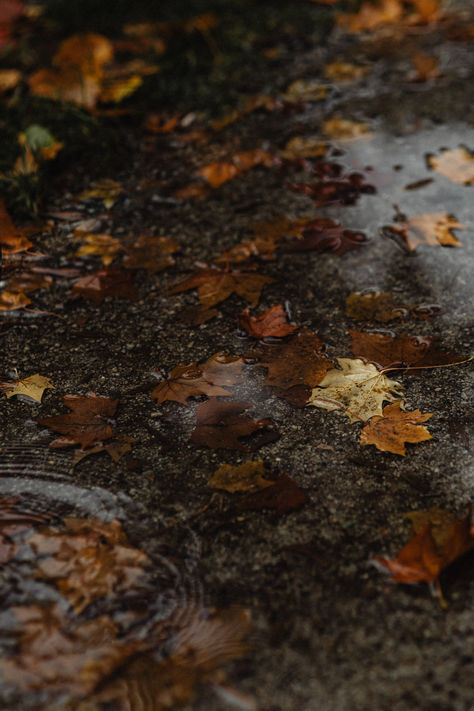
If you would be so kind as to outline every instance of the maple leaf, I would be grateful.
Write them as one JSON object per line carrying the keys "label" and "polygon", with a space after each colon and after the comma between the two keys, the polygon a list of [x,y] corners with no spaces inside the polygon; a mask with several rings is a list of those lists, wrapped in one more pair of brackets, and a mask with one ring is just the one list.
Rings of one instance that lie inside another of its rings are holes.
{"label": "maple leaf", "polygon": [[382,417],[374,416],[361,432],[360,445],[375,445],[378,450],[398,454],[405,456],[405,448],[404,443],[415,443],[431,439],[429,431],[421,423],[432,417],[431,413],[422,413],[418,410],[407,412],[401,412],[401,401],[397,401],[384,407]]}
{"label": "maple leaf", "polygon": [[474,183],[474,157],[464,146],[456,149],[443,151],[439,157],[431,156],[428,157],[428,163],[431,168],[456,183],[469,185]]}
{"label": "maple leaf", "polygon": [[207,309],[199,306],[192,306],[186,307],[179,312],[178,317],[180,321],[190,326],[199,326],[214,318],[218,315],[218,311],[215,309]]}
{"label": "maple leaf", "polygon": [[83,459],[88,456],[105,452],[110,456],[115,463],[116,463],[126,454],[131,451],[136,440],[135,439],[124,434],[120,434],[112,440],[105,443],[102,442],[94,447],[86,450],[76,449],[74,453],[73,468]]}
{"label": "maple leaf", "polygon": [[382,405],[384,401],[393,402],[400,393],[402,386],[397,382],[389,379],[377,370],[374,365],[365,363],[359,359],[337,358],[340,369],[333,369],[328,371],[317,387],[313,389],[308,405],[313,405],[330,411],[341,409],[349,418],[351,422],[358,420],[366,421],[374,416],[383,414]]}
{"label": "maple leaf", "polygon": [[379,333],[361,332],[348,329],[351,336],[351,350],[353,354],[374,363],[381,368],[404,368],[418,366],[426,367],[454,363],[463,361],[464,357],[457,357],[438,349],[438,338],[404,335],[397,336],[392,332]]}
{"label": "maple leaf", "polygon": [[37,419],[38,424],[45,426],[54,431],[64,435],[50,444],[55,447],[80,444],[83,449],[105,440],[112,438],[114,434],[112,429],[111,420],[117,408],[118,400],[113,400],[107,397],[97,396],[92,392],[86,396],[66,395],[61,398],[71,412],[50,417]]}
{"label": "maple leaf", "polygon": [[81,236],[84,242],[76,252],[75,256],[82,256],[99,255],[105,267],[111,264],[119,251],[123,249],[120,240],[108,234],[98,234],[94,233]]}
{"label": "maple leaf", "polygon": [[138,299],[138,293],[135,285],[131,279],[129,272],[117,268],[111,267],[107,269],[101,269],[78,280],[72,285],[72,291],[92,301],[96,306],[100,305],[106,296],[111,296],[127,298],[133,301]]}
{"label": "maple leaf", "polygon": [[350,205],[355,203],[363,193],[373,194],[377,191],[372,184],[366,182],[365,177],[362,173],[356,172],[344,173],[343,167],[336,163],[321,163],[315,165],[313,169],[316,174],[320,177],[316,182],[308,184],[292,184],[292,188],[314,199],[316,206],[320,206],[334,204]]}
{"label": "maple leaf", "polygon": [[216,353],[199,366],[204,378],[213,385],[230,386],[243,381],[244,377],[242,372],[245,361],[239,356],[233,356],[224,351]]}
{"label": "maple leaf", "polygon": [[251,355],[259,359],[254,365],[268,368],[265,384],[288,390],[294,386],[307,385],[313,387],[319,383],[328,369],[331,368],[331,363],[322,352],[324,344],[310,329],[302,328],[299,332],[293,335],[287,340],[281,343],[263,346]]}
{"label": "maple leaf", "polygon": [[243,499],[238,506],[239,511],[248,511],[253,510],[259,511],[263,509],[273,509],[278,516],[301,508],[308,499],[307,495],[304,493],[292,479],[285,475],[281,475],[269,486],[260,491],[250,494]]}
{"label": "maple leaf", "polygon": [[408,584],[423,582],[432,584],[436,582],[441,572],[457,559],[466,553],[474,547],[474,528],[471,523],[471,510],[464,518],[454,521],[445,532],[442,542],[438,550],[431,531],[431,523],[429,523],[410,540],[400,551],[395,559],[375,558],[375,562],[390,572],[391,576],[391,581]]}
{"label": "maple leaf", "polygon": [[228,464],[222,464],[208,481],[208,485],[215,489],[219,489],[227,491],[231,493],[238,492],[253,492],[274,485],[274,481],[264,478],[265,473],[265,469],[263,461],[250,461],[237,466],[233,466]]}
{"label": "maple leaf", "polygon": [[191,397],[198,397],[202,395],[211,396],[231,396],[233,393],[208,381],[196,364],[176,366],[171,372],[170,376],[167,380],[159,384],[151,393],[152,398],[156,399],[160,404],[166,401],[174,401],[188,406],[187,399]]}
{"label": "maple leaf", "polygon": [[202,177],[214,188],[216,188],[240,175],[256,165],[262,164],[268,167],[272,166],[275,159],[270,153],[261,149],[255,149],[237,153],[233,155],[231,161],[217,162],[201,168],[197,173],[197,177]]}
{"label": "maple leaf", "polygon": [[357,320],[373,320],[381,322],[388,322],[395,319],[400,318],[407,313],[407,309],[403,307],[396,307],[392,294],[388,292],[378,292],[362,293],[354,292],[349,295],[346,300],[346,315]]}
{"label": "maple leaf", "polygon": [[267,419],[253,420],[240,414],[253,405],[249,402],[222,402],[211,399],[199,405],[196,413],[197,419],[197,424],[192,434],[191,439],[193,443],[199,446],[205,446],[215,449],[223,448],[241,450],[245,451],[247,447],[239,440],[243,437],[247,437],[260,430],[270,430],[265,433],[265,443],[277,439],[279,434],[272,421]]}
{"label": "maple leaf", "polygon": [[314,218],[306,224],[303,230],[301,239],[293,241],[287,248],[288,252],[310,251],[315,250],[319,252],[326,250],[330,250],[339,256],[341,256],[352,249],[358,249],[366,242],[366,238],[363,233],[343,228],[337,221],[325,218]]}
{"label": "maple leaf", "polygon": [[251,315],[248,308],[244,309],[241,313],[237,315],[237,319],[239,326],[245,330],[251,337],[259,339],[270,337],[282,338],[298,330],[298,326],[289,324],[287,320],[287,315],[281,303],[272,307],[257,317]]}
{"label": "maple leaf", "polygon": [[412,218],[404,219],[400,219],[396,225],[389,225],[382,228],[384,233],[398,240],[407,247],[409,251],[414,251],[418,244],[427,244],[433,246],[463,246],[452,233],[452,229],[465,229],[466,227],[457,221],[455,217],[442,212],[418,215]]}
{"label": "maple leaf", "polygon": [[0,383],[0,391],[3,391],[7,398],[8,398],[18,395],[28,396],[27,397],[37,402],[41,402],[42,397],[44,390],[50,388],[55,389],[49,378],[36,374],[26,378],[20,379],[12,383]]}
{"label": "maple leaf", "polygon": [[236,293],[253,306],[257,306],[263,286],[276,280],[259,274],[234,271],[226,271],[215,268],[205,268],[197,270],[175,286],[166,292],[171,295],[197,288],[199,302],[208,309],[229,297],[232,293]]}
{"label": "maple leaf", "polygon": [[161,271],[174,264],[175,260],[172,254],[180,250],[180,246],[172,239],[165,237],[155,237],[143,235],[137,240],[133,246],[127,249],[128,254],[124,260],[124,266],[130,269],[146,269],[149,274],[154,274]]}

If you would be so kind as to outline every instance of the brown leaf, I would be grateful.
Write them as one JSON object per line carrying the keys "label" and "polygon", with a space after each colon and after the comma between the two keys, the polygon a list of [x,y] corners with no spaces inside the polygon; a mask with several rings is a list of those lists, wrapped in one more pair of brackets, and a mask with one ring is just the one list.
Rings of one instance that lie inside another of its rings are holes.
{"label": "brown leaf", "polygon": [[260,350],[252,355],[258,357],[258,362],[254,365],[268,368],[265,384],[277,387],[286,390],[294,386],[305,385],[315,387],[322,379],[327,370],[333,367],[329,360],[323,355],[322,350],[324,344],[310,329],[303,328],[283,343],[261,346]]}
{"label": "brown leaf", "polygon": [[349,32],[358,33],[367,30],[371,31],[381,26],[388,24],[392,24],[401,20],[403,13],[403,7],[400,0],[376,0],[375,4],[365,0],[357,13],[339,13],[336,17],[337,23]]}
{"label": "brown leaf", "polygon": [[418,81],[422,82],[437,78],[441,75],[438,66],[439,62],[438,58],[428,55],[423,52],[416,52],[410,57],[415,69],[415,73],[412,77],[412,81]]}
{"label": "brown leaf", "polygon": [[429,156],[428,159],[429,166],[445,177],[456,183],[468,185],[474,183],[474,157],[464,146],[456,149],[443,151],[439,157]]}
{"label": "brown leaf", "polygon": [[31,230],[16,227],[10,217],[7,211],[3,200],[0,197],[0,242],[3,254],[15,254],[26,251],[34,245],[28,238],[31,234]]}
{"label": "brown leaf", "polygon": [[433,246],[463,246],[452,233],[452,229],[465,229],[465,226],[458,222],[454,216],[440,212],[419,215],[412,218],[398,221],[396,225],[388,225],[383,228],[384,232],[398,240],[407,247],[410,251],[414,251],[419,244],[427,244]]}
{"label": "brown leaf", "polygon": [[19,503],[20,499],[16,497],[0,497],[0,565],[4,564],[13,558],[17,550],[17,545],[11,538],[21,532],[27,530],[48,520],[49,516],[47,515],[26,511],[21,507],[16,508],[15,504]]}
{"label": "brown leaf", "polygon": [[100,256],[103,263],[106,267],[111,264],[119,251],[123,249],[120,240],[108,234],[94,233],[81,235],[83,243],[76,252],[75,256],[85,256],[96,255]]}
{"label": "brown leaf", "polygon": [[354,355],[365,359],[376,364],[380,368],[404,368],[418,366],[434,366],[464,361],[464,357],[456,356],[439,350],[437,344],[439,339],[435,338],[416,336],[411,336],[402,334],[398,336],[391,332],[379,333],[361,332],[348,329],[351,336],[351,350]]}
{"label": "brown leaf", "polygon": [[94,454],[99,454],[105,452],[111,457],[113,461],[117,463],[125,454],[131,451],[136,440],[135,439],[124,434],[120,434],[113,439],[105,443],[101,443],[90,449],[84,450],[80,449],[76,449],[74,453],[73,468],[84,458]]}
{"label": "brown leaf", "polygon": [[276,337],[281,338],[295,332],[299,327],[288,323],[286,312],[281,304],[272,307],[257,317],[251,315],[248,308],[244,309],[241,313],[237,315],[237,319],[239,326],[245,330],[251,337],[259,339],[270,337]]}
{"label": "brown leaf", "polygon": [[42,274],[27,272],[19,272],[14,274],[9,278],[7,279],[6,288],[9,293],[21,293],[26,294],[39,289],[51,287],[53,280],[50,276]]}
{"label": "brown leaf", "polygon": [[20,309],[24,308],[30,304],[31,300],[23,293],[12,293],[6,290],[2,290],[0,293],[0,311],[8,311]]}
{"label": "brown leaf", "polygon": [[372,194],[376,192],[375,186],[367,182],[363,173],[355,172],[346,173],[341,164],[322,162],[314,165],[313,170],[319,178],[315,182],[306,184],[292,184],[292,188],[312,198],[317,206],[334,204],[351,205],[357,202],[361,194]]}
{"label": "brown leaf", "polygon": [[247,448],[240,440],[268,427],[272,428],[270,434],[273,441],[280,435],[271,420],[253,420],[240,414],[245,410],[253,405],[249,402],[222,402],[211,399],[199,405],[196,413],[197,423],[191,437],[192,442],[198,446],[205,446],[214,449],[225,448],[245,451]]}
{"label": "brown leaf", "polygon": [[214,318],[218,315],[218,311],[215,309],[207,309],[199,306],[192,306],[186,307],[179,312],[178,319],[182,322],[190,326],[199,326]]}
{"label": "brown leaf", "polygon": [[196,288],[200,302],[205,308],[210,308],[224,300],[234,293],[240,296],[253,306],[257,306],[261,292],[265,284],[274,282],[274,279],[255,273],[246,273],[235,271],[225,271],[215,268],[206,268],[197,270],[168,291],[168,296]]}
{"label": "brown leaf", "polygon": [[269,153],[261,149],[256,149],[236,153],[233,155],[231,161],[217,162],[201,168],[197,173],[197,177],[203,177],[213,188],[217,188],[226,182],[233,179],[257,165],[262,164],[266,166],[271,166],[274,162],[274,157]]}
{"label": "brown leaf", "polygon": [[375,558],[376,563],[386,568],[391,573],[391,581],[409,584],[422,582],[435,583],[443,570],[456,560],[474,547],[474,528],[471,523],[471,510],[463,519],[455,521],[447,530],[443,541],[438,552],[431,530],[430,522],[406,544],[398,554],[396,559]]}
{"label": "brown leaf", "polygon": [[323,122],[322,129],[325,134],[331,138],[338,140],[351,140],[370,137],[370,130],[368,125],[364,123],[356,122],[341,118],[334,117]]}
{"label": "brown leaf", "polygon": [[351,83],[360,79],[366,75],[369,67],[359,66],[343,61],[335,61],[325,65],[324,70],[325,76],[332,81],[342,84],[346,84]]}
{"label": "brown leaf", "polygon": [[54,431],[64,435],[52,443],[51,446],[65,446],[80,444],[82,448],[90,447],[96,443],[112,438],[114,434],[112,429],[111,420],[117,408],[118,400],[113,400],[107,397],[101,397],[91,393],[85,397],[76,395],[66,395],[61,398],[71,412],[50,417],[37,419],[38,424],[45,426]]}
{"label": "brown leaf", "polygon": [[311,387],[308,385],[296,385],[288,389],[275,388],[272,393],[277,397],[284,400],[293,406],[298,408],[302,408],[306,406],[311,395],[312,391]]}
{"label": "brown leaf", "polygon": [[224,386],[231,386],[244,381],[243,368],[245,361],[239,356],[230,356],[227,352],[221,351],[212,356],[199,367],[205,379],[214,385]]}
{"label": "brown leaf", "polygon": [[233,466],[228,464],[222,464],[208,481],[207,484],[215,489],[225,490],[231,493],[238,492],[253,492],[274,485],[273,481],[264,478],[265,473],[265,469],[263,461],[250,461],[237,466]]}
{"label": "brown leaf", "polygon": [[232,392],[216,385],[207,380],[202,371],[196,364],[176,366],[171,372],[170,376],[167,380],[159,384],[151,393],[152,398],[156,399],[160,404],[166,401],[174,401],[188,406],[187,399],[191,397],[198,397],[202,395],[210,396],[229,396],[233,394]]}
{"label": "brown leaf", "polygon": [[400,318],[407,313],[407,309],[396,305],[394,298],[390,292],[378,292],[362,293],[354,292],[349,295],[346,300],[346,316],[358,320],[363,320],[383,322],[388,322],[395,319]]}
{"label": "brown leaf", "polygon": [[432,417],[431,413],[422,414],[419,410],[408,412],[402,412],[400,408],[403,401],[399,400],[384,407],[382,416],[373,416],[361,432],[360,445],[375,445],[378,450],[398,454],[405,456],[405,448],[404,443],[415,443],[431,439],[429,431],[421,423]]}
{"label": "brown leaf", "polygon": [[273,485],[245,497],[238,506],[238,509],[242,511],[259,511],[263,509],[272,509],[279,516],[294,510],[299,510],[308,499],[307,496],[292,479],[285,475],[280,475],[273,484]]}
{"label": "brown leaf", "polygon": [[130,276],[129,272],[113,267],[106,269],[101,269],[78,280],[72,285],[72,291],[91,301],[97,306],[108,296],[127,298],[133,301],[138,299],[138,291]]}
{"label": "brown leaf", "polygon": [[315,218],[305,225],[301,238],[292,242],[287,248],[287,252],[292,252],[309,251],[314,250],[319,252],[330,250],[339,256],[341,256],[352,249],[359,249],[366,241],[366,236],[362,233],[346,229],[336,221],[324,218]]}
{"label": "brown leaf", "polygon": [[161,271],[174,264],[175,260],[172,254],[180,250],[180,246],[172,239],[165,237],[154,237],[143,235],[133,246],[127,249],[128,254],[124,261],[124,266],[129,269],[146,269],[149,274],[154,274]]}

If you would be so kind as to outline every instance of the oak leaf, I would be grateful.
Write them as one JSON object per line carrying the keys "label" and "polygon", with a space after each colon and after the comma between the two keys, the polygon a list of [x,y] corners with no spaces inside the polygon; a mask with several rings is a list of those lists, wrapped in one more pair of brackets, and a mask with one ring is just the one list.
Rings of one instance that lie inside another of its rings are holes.
{"label": "oak leaf", "polygon": [[324,344],[312,331],[303,327],[299,332],[293,335],[284,342],[273,345],[265,345],[251,355],[259,360],[254,365],[267,368],[267,375],[264,384],[287,390],[296,386],[307,385],[313,387],[319,383],[328,369],[331,368],[331,363],[322,352]]}
{"label": "oak leaf", "polygon": [[149,274],[154,274],[161,271],[174,264],[175,260],[172,254],[180,250],[180,246],[173,239],[165,237],[156,237],[143,235],[135,242],[133,246],[127,249],[127,255],[124,260],[124,266],[129,269],[146,269]]}
{"label": "oak leaf", "polygon": [[411,584],[426,582],[432,584],[436,582],[441,572],[457,559],[462,556],[474,547],[474,527],[471,522],[471,510],[464,518],[454,521],[446,531],[439,549],[434,542],[430,522],[408,542],[400,551],[395,559],[375,558],[376,563],[390,572],[392,582]]}
{"label": "oak leaf", "polygon": [[204,446],[214,449],[225,448],[245,451],[247,447],[241,442],[241,438],[249,436],[259,431],[263,431],[264,441],[259,441],[258,445],[277,439],[279,434],[272,421],[267,419],[254,420],[242,415],[242,412],[253,405],[249,402],[222,402],[211,399],[199,405],[196,413],[197,419],[197,424],[192,434],[191,439],[193,443],[199,446]]}
{"label": "oak leaf", "polygon": [[44,390],[50,388],[55,389],[49,378],[36,374],[25,378],[19,379],[15,382],[9,383],[0,383],[0,391],[3,391],[7,398],[17,395],[23,395],[37,402],[41,402],[42,397]]}
{"label": "oak leaf", "polygon": [[397,382],[389,379],[377,370],[374,365],[365,363],[359,359],[337,358],[340,369],[331,369],[313,390],[308,404],[331,411],[339,409],[344,411],[352,422],[359,420],[366,421],[375,416],[383,414],[382,405],[384,401],[393,402],[401,393],[402,386]]}
{"label": "oak leaf", "polygon": [[409,368],[415,370],[415,366],[427,367],[454,363],[463,361],[464,357],[458,357],[440,350],[437,345],[439,338],[404,335],[395,336],[393,332],[378,333],[362,332],[349,329],[351,337],[351,351],[356,356],[361,357],[383,369],[390,368],[398,369]]}
{"label": "oak leaf", "polygon": [[263,461],[250,461],[237,466],[233,466],[228,464],[222,464],[208,481],[208,485],[215,489],[225,490],[231,493],[238,492],[253,492],[274,485],[274,481],[264,478],[265,473],[265,469]]}
{"label": "oak leaf", "polygon": [[362,233],[346,229],[336,221],[325,218],[314,218],[305,225],[302,231],[301,238],[292,242],[287,248],[287,251],[292,252],[309,251],[314,250],[318,252],[329,250],[340,256],[353,249],[359,249],[366,241],[366,236]]}
{"label": "oak leaf", "polygon": [[463,245],[452,233],[452,229],[465,229],[465,225],[458,222],[454,216],[441,212],[433,213],[423,214],[410,218],[399,220],[396,225],[388,225],[383,228],[384,233],[398,240],[407,247],[409,251],[414,251],[419,244],[427,244],[433,246],[440,246],[458,247]]}
{"label": "oak leaf", "polygon": [[401,401],[397,401],[384,407],[382,416],[374,416],[361,432],[360,445],[375,445],[378,450],[398,454],[405,456],[405,443],[415,443],[431,439],[431,434],[421,423],[432,417],[431,413],[422,413],[418,410],[407,412],[401,412]]}
{"label": "oak leaf", "polygon": [[138,291],[130,276],[129,272],[118,268],[110,267],[106,269],[101,269],[78,280],[72,285],[72,291],[93,302],[96,306],[100,305],[107,296],[127,298],[133,301],[138,299]]}
{"label": "oak leaf", "polygon": [[175,286],[167,290],[168,296],[193,289],[197,289],[198,297],[201,304],[207,308],[211,308],[235,293],[240,296],[253,306],[257,306],[263,286],[276,280],[259,274],[235,271],[226,271],[215,268],[203,268],[195,271]]}
{"label": "oak leaf", "polygon": [[247,496],[239,503],[238,508],[241,511],[259,511],[263,509],[271,509],[279,516],[294,510],[301,508],[308,499],[306,495],[291,478],[285,475],[280,475],[270,486]]}
{"label": "oak leaf", "polygon": [[55,447],[80,444],[83,449],[112,438],[114,434],[112,427],[112,418],[117,408],[118,400],[113,400],[107,397],[97,396],[92,392],[86,396],[66,395],[61,398],[71,412],[50,417],[36,419],[37,423],[63,435],[50,444]]}
{"label": "oak leaf", "polygon": [[456,149],[443,151],[439,157],[431,156],[428,157],[428,163],[431,168],[456,183],[469,185],[474,183],[474,155],[469,152],[466,148],[461,147]]}
{"label": "oak leaf", "polygon": [[242,328],[252,337],[258,339],[269,337],[274,337],[281,338],[291,334],[298,330],[298,326],[288,323],[287,318],[287,314],[281,303],[272,307],[258,316],[252,316],[248,308],[244,309],[237,317],[238,324]]}

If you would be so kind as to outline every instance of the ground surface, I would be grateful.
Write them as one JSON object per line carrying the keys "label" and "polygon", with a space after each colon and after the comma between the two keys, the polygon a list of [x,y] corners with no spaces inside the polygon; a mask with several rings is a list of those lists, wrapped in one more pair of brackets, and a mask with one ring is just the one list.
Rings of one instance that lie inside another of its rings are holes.
{"label": "ground surface", "polygon": [[[367,35],[319,32],[317,22],[304,43],[298,34],[282,45],[266,91],[279,96],[295,79],[326,81],[322,67],[337,59],[369,67],[366,76],[348,85],[331,84],[326,98],[282,110],[254,111],[202,143],[182,145],[173,134],[147,134],[132,123],[127,141],[110,162],[86,160],[52,178],[40,214],[80,212],[83,218],[105,213],[102,231],[118,237],[145,233],[172,237],[182,247],[175,266],[161,273],[134,272],[138,300],[108,297],[98,306],[71,295],[71,280],[63,279],[36,293],[33,308],[58,314],[64,318],[18,311],[3,313],[1,339],[4,360],[2,381],[39,372],[54,383],[37,406],[14,397],[1,403],[2,444],[32,442],[45,447],[52,434],[33,420],[66,411],[57,395],[94,393],[120,399],[115,429],[136,439],[132,451],[115,464],[106,454],[90,455],[69,472],[65,463],[60,479],[26,472],[14,477],[4,459],[0,493],[37,500],[40,507],[108,520],[118,515],[134,545],[140,545],[144,519],[149,529],[190,525],[203,551],[195,575],[208,606],[246,608],[252,619],[251,649],[227,667],[228,684],[246,695],[239,707],[279,711],[324,709],[330,711],[460,711],[472,708],[474,697],[474,585],[472,553],[450,568],[442,578],[445,610],[424,586],[393,585],[369,563],[376,556],[394,557],[409,538],[411,529],[403,513],[437,506],[462,516],[473,497],[472,426],[472,372],[468,364],[392,376],[404,383],[406,408],[434,414],[428,424],[432,440],[408,446],[406,458],[359,445],[360,424],[350,424],[344,414],[316,408],[296,408],[263,386],[264,370],[247,366],[245,383],[234,387],[235,399],[251,401],[254,416],[275,421],[281,438],[248,452],[198,447],[190,440],[198,401],[157,403],[149,394],[157,382],[156,369],[166,376],[176,365],[201,361],[219,351],[248,354],[255,342],[237,330],[235,316],[246,305],[235,295],[218,306],[219,316],[196,328],[179,321],[182,308],[197,303],[194,291],[169,297],[163,289],[190,269],[195,261],[210,262],[245,237],[247,224],[283,215],[293,219],[308,214],[332,218],[367,235],[367,244],[340,257],[332,253],[278,251],[277,259],[258,263],[258,272],[276,279],[263,290],[259,312],[283,301],[295,323],[313,330],[326,344],[328,358],[351,357],[349,329],[438,337],[445,352],[468,357],[472,351],[473,187],[453,182],[428,167],[425,156],[462,145],[474,149],[472,129],[474,91],[472,45],[459,37],[464,21],[394,28]],[[346,142],[329,138],[333,159],[364,174],[376,186],[376,193],[360,195],[355,204],[315,207],[312,199],[291,189],[290,184],[312,182],[308,165],[257,167],[215,189],[202,200],[178,199],[162,185],[178,176],[184,186],[198,167],[226,157],[232,151],[262,147],[274,155],[295,135],[322,137],[322,122],[332,116],[370,124],[371,137]],[[238,511],[235,494],[217,498],[199,514],[214,492],[206,483],[220,464],[262,459],[270,473],[289,475],[309,498],[299,510],[278,516],[270,510]],[[395,205],[408,216],[444,211],[467,227],[456,232],[462,248],[421,245],[413,253],[380,232],[383,225],[394,224]],[[436,306],[432,318],[416,319],[409,315],[387,324],[348,318],[344,304],[351,291],[392,291],[400,304]],[[56,227],[33,240],[49,256],[47,266],[77,268],[83,273],[101,268],[99,257],[74,258],[73,220],[50,218]],[[99,177],[120,181],[123,193],[109,210],[98,200],[76,198]],[[441,78],[413,82],[411,56],[419,50],[439,56]],[[211,683],[199,692],[187,709],[220,711],[233,706]],[[34,708],[40,701],[31,691],[17,704],[11,688],[4,702],[12,708]],[[141,507],[138,519],[127,515],[131,500]],[[432,178],[423,187],[406,191],[406,185]],[[264,88],[257,77],[250,93]]]}

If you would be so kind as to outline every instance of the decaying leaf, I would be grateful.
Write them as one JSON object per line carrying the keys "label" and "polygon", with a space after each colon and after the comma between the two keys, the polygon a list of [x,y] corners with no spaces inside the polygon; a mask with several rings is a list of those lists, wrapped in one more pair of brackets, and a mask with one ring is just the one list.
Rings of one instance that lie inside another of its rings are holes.
{"label": "decaying leaf", "polygon": [[370,135],[370,127],[366,124],[352,121],[345,119],[334,117],[323,122],[322,129],[325,134],[334,139],[339,140],[346,140],[362,138],[368,138]]}
{"label": "decaying leaf", "polygon": [[180,245],[171,238],[163,237],[156,237],[143,235],[135,242],[133,246],[127,249],[127,255],[124,261],[124,266],[129,269],[146,269],[149,274],[154,274],[161,271],[174,264],[175,260],[172,254],[180,250]]}
{"label": "decaying leaf", "polygon": [[352,172],[346,173],[340,164],[322,162],[315,165],[313,169],[318,178],[314,183],[293,184],[292,188],[314,199],[316,206],[335,204],[351,205],[357,201],[361,194],[372,194],[376,192],[375,187],[366,181],[364,174],[359,172]]}
{"label": "decaying leaf", "polygon": [[211,308],[235,293],[240,296],[253,306],[257,306],[264,284],[273,283],[275,279],[258,274],[235,271],[227,271],[214,268],[204,268],[197,270],[175,286],[167,290],[168,296],[193,289],[197,289],[198,297],[201,304],[207,308]]}
{"label": "decaying leaf", "polygon": [[242,511],[259,511],[263,509],[271,509],[279,516],[301,508],[308,499],[306,495],[291,478],[285,475],[280,475],[271,485],[260,491],[248,495],[238,504],[238,509]]}
{"label": "decaying leaf", "polygon": [[462,245],[452,233],[452,229],[466,229],[465,225],[459,223],[455,217],[442,212],[419,215],[405,220],[400,220],[394,225],[390,225],[383,228],[388,235],[394,237],[402,242],[410,251],[414,251],[419,244],[427,244],[433,246],[454,246],[458,247]]}
{"label": "decaying leaf", "polygon": [[197,173],[197,177],[203,177],[214,189],[242,174],[257,165],[264,165],[270,168],[274,163],[274,157],[269,153],[261,149],[256,149],[237,153],[233,155],[231,161],[217,162],[203,167]]}
{"label": "decaying leaf", "polygon": [[111,440],[106,442],[102,442],[91,448],[85,450],[77,449],[74,452],[73,468],[83,459],[91,455],[98,454],[105,452],[110,456],[115,463],[116,463],[126,454],[131,451],[136,440],[128,435],[123,434],[119,434]]}
{"label": "decaying leaf", "polygon": [[375,416],[383,414],[382,405],[384,401],[393,402],[401,393],[402,386],[397,382],[389,379],[377,370],[374,365],[365,363],[359,359],[337,358],[340,369],[331,369],[313,390],[308,404],[331,411],[340,409],[348,416],[351,422],[359,420],[366,421]]}
{"label": "decaying leaf", "polygon": [[244,309],[237,317],[238,324],[242,328],[252,337],[258,339],[269,337],[276,337],[281,338],[291,334],[298,330],[298,326],[288,323],[286,312],[281,304],[272,307],[259,316],[252,316],[248,308]]}
{"label": "decaying leaf", "polygon": [[432,508],[427,510],[415,510],[404,513],[404,517],[410,520],[413,528],[413,532],[416,534],[423,530],[429,524],[431,528],[431,533],[436,546],[441,547],[446,539],[449,530],[456,520],[456,515],[449,511],[443,510],[436,506]]}
{"label": "decaying leaf", "polygon": [[85,256],[96,255],[100,256],[105,267],[109,266],[113,261],[119,251],[123,249],[120,240],[108,234],[94,234],[81,235],[83,243],[76,252],[76,256]]}
{"label": "decaying leaf", "polygon": [[416,71],[412,77],[412,81],[420,81],[422,82],[437,78],[441,75],[438,67],[439,63],[438,59],[423,52],[417,52],[412,55],[411,60]]}
{"label": "decaying leaf", "polygon": [[315,218],[307,222],[302,230],[300,239],[293,240],[287,248],[289,252],[309,251],[314,250],[318,252],[329,250],[340,256],[353,249],[359,249],[366,241],[366,236],[362,233],[346,229],[336,221],[326,218]]}
{"label": "decaying leaf", "polygon": [[266,430],[264,434],[265,441],[259,440],[258,445],[277,439],[279,434],[273,422],[268,419],[254,420],[241,414],[253,404],[249,402],[221,402],[213,398],[199,405],[196,413],[197,423],[191,437],[192,442],[198,446],[204,446],[214,449],[226,448],[245,451],[249,448],[240,440],[257,432]]}
{"label": "decaying leaf", "polygon": [[263,346],[252,355],[258,359],[255,365],[267,368],[267,375],[264,384],[287,390],[296,386],[307,385],[313,387],[317,385],[322,379],[327,370],[331,368],[331,363],[322,352],[324,344],[312,331],[306,328],[302,328],[287,340],[281,343]]}
{"label": "decaying leaf", "polygon": [[222,464],[208,481],[208,485],[215,489],[224,490],[231,493],[240,492],[253,492],[274,485],[274,481],[264,478],[265,474],[265,467],[263,461],[250,461],[237,466],[233,466],[228,464]]}
{"label": "decaying leaf", "polygon": [[132,280],[128,271],[112,267],[105,269],[101,269],[78,280],[73,284],[72,289],[73,292],[93,302],[96,306],[100,305],[107,296],[127,298],[133,301],[138,298],[138,292],[135,285]]}
{"label": "decaying leaf", "polygon": [[376,292],[362,293],[354,292],[349,295],[346,300],[346,315],[351,318],[359,320],[386,322],[400,318],[407,313],[407,309],[396,305],[394,298],[390,292]]}
{"label": "decaying leaf", "polygon": [[21,81],[22,75],[20,71],[16,69],[2,69],[0,72],[0,93],[8,91],[16,87],[19,83]]}
{"label": "decaying leaf", "polygon": [[179,312],[178,317],[179,321],[188,325],[189,326],[199,326],[214,318],[218,315],[218,311],[215,309],[207,309],[199,305],[197,306],[192,306],[186,307]]}
{"label": "decaying leaf", "polygon": [[209,382],[215,385],[224,386],[231,386],[244,381],[243,369],[245,362],[240,356],[233,356],[226,352],[222,351],[216,353],[199,366],[204,378]]}
{"label": "decaying leaf", "polygon": [[422,413],[418,410],[407,412],[401,412],[401,401],[397,401],[384,407],[382,417],[374,416],[361,432],[360,445],[375,445],[378,450],[398,454],[405,456],[405,443],[415,443],[431,439],[429,431],[421,424],[432,417],[432,413]]}
{"label": "decaying leaf", "polygon": [[37,402],[41,402],[42,396],[45,389],[54,388],[49,378],[36,374],[25,378],[19,379],[15,382],[9,383],[0,383],[0,392],[3,392],[6,396],[8,398],[18,395],[26,396],[31,399]]}
{"label": "decaying leaf", "polygon": [[323,157],[327,153],[328,146],[327,142],[321,140],[320,136],[295,136],[288,141],[280,155],[283,159],[290,160]]}
{"label": "decaying leaf", "polygon": [[50,444],[55,447],[80,444],[83,449],[113,437],[112,418],[117,408],[118,400],[113,400],[107,397],[96,396],[93,392],[86,396],[66,395],[61,398],[71,412],[50,417],[37,419],[37,423],[63,435]]}
{"label": "decaying leaf", "polygon": [[447,530],[439,548],[435,544],[429,523],[408,542],[400,551],[395,559],[376,558],[375,562],[390,572],[392,582],[411,584],[426,582],[432,584],[436,582],[441,572],[452,563],[474,547],[474,528],[471,522],[471,510],[464,518],[454,521]]}
{"label": "decaying leaf", "polygon": [[427,367],[464,361],[464,357],[455,356],[438,349],[438,338],[403,335],[396,336],[393,332],[376,333],[355,331],[348,329],[351,336],[351,350],[353,354],[374,363],[382,369],[391,368],[403,368],[419,366]]}
{"label": "decaying leaf", "polygon": [[456,149],[443,151],[440,156],[428,156],[428,162],[430,167],[449,179],[456,183],[469,185],[474,183],[474,155],[469,152],[464,146]]}

